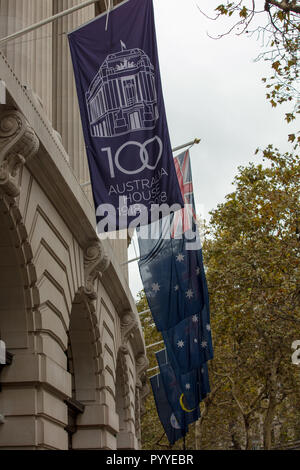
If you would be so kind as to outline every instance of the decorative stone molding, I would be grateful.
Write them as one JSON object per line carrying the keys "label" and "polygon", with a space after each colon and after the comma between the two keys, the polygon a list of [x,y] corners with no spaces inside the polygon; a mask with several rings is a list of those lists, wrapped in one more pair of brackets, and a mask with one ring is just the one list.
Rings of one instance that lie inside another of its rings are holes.
{"label": "decorative stone molding", "polygon": [[141,353],[136,358],[136,367],[137,377],[139,378],[143,377],[145,372],[146,372],[149,365],[149,362],[145,354]]}
{"label": "decorative stone molding", "polygon": [[[33,263],[33,255],[31,246],[29,240],[27,231],[25,226],[18,206],[16,200],[11,198],[8,194],[0,191],[0,210],[8,219],[10,221],[11,229],[14,235],[14,245],[20,261],[21,271],[26,302],[27,309],[36,308],[40,305],[40,298],[38,289],[36,285],[37,277],[36,269]],[[0,182],[0,189],[1,187],[1,180]]]}
{"label": "decorative stone molding", "polygon": [[136,387],[135,396],[135,433],[137,438],[139,442],[139,447],[141,447],[141,409],[140,394],[141,388],[140,388],[137,383]]}
{"label": "decorative stone molding", "polygon": [[16,178],[19,168],[23,166],[38,150],[39,146],[39,141],[33,130],[29,125],[22,113],[6,105],[0,105],[0,186],[8,196],[15,198],[19,195],[20,191]]}
{"label": "decorative stone molding", "polygon": [[85,275],[85,294],[92,300],[97,299],[97,295],[94,289],[94,283],[97,277],[102,275],[109,266],[110,262],[109,258],[103,247],[103,246],[100,242],[96,242],[89,246],[85,251],[84,265]]}
{"label": "decorative stone molding", "polygon": [[132,239],[134,235],[135,229],[129,228],[127,232],[127,247],[129,247],[132,241]]}
{"label": "decorative stone molding", "polygon": [[123,345],[121,346],[120,346],[119,350],[122,355],[125,356],[130,354],[128,346]]}
{"label": "decorative stone molding", "polygon": [[141,379],[142,384],[142,388],[140,391],[140,404],[141,416],[143,416],[144,415],[146,411],[145,406],[145,401],[150,392],[150,388],[147,381],[147,377],[145,373]]}
{"label": "decorative stone molding", "polygon": [[136,372],[137,376],[136,387],[136,392],[138,393],[139,399],[140,417],[145,413],[145,408],[144,404],[147,397],[150,392],[150,389],[147,382],[147,371],[149,364],[149,362],[145,354],[141,353],[136,358]]}
{"label": "decorative stone molding", "polygon": [[130,339],[134,337],[135,332],[139,332],[139,325],[132,311],[127,311],[123,316],[121,319],[121,331],[122,345],[126,347],[127,344]]}

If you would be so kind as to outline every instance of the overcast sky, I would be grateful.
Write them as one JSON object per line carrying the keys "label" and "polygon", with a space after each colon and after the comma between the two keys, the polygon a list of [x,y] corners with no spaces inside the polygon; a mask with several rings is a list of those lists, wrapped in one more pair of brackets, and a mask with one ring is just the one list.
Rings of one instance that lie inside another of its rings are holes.
{"label": "overcast sky", "polygon": [[[261,159],[253,154],[257,147],[263,148],[271,142],[284,151],[288,148],[286,143],[288,134],[295,131],[295,127],[284,123],[284,107],[274,109],[265,99],[266,90],[260,78],[270,76],[270,64],[261,61],[255,63],[254,60],[261,51],[261,41],[243,36],[228,36],[220,40],[212,40],[206,35],[226,31],[226,22],[223,18],[221,23],[211,22],[202,15],[197,8],[197,2],[201,9],[212,14],[214,8],[220,4],[221,0],[154,0],[155,16],[161,73],[169,130],[173,147],[183,144],[197,137],[203,140],[191,149],[191,157],[194,191],[198,214],[208,220],[210,211],[223,201],[226,194],[233,191],[232,182],[239,166],[244,165],[251,161],[257,162]],[[137,262],[129,264],[130,286],[134,298],[143,287],[139,275]],[[129,259],[136,257],[133,244],[129,249]]]}

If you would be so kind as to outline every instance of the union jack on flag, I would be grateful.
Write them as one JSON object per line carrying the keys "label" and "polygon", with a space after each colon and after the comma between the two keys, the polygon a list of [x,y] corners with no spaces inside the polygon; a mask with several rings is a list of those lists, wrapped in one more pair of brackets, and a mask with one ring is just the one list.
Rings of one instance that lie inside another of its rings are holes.
{"label": "union jack on flag", "polygon": [[197,224],[196,218],[192,178],[189,151],[189,149],[174,158],[174,162],[177,176],[185,207],[180,210],[175,212],[173,222],[171,228],[171,237],[174,238],[181,237],[183,233],[192,228],[192,220]]}

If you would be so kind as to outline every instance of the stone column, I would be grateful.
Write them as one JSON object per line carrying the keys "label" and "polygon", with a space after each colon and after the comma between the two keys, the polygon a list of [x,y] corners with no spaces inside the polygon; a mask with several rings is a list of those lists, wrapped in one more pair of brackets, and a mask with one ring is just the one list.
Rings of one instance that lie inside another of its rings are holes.
{"label": "stone column", "polygon": [[[70,163],[79,181],[84,182],[89,180],[89,174],[78,104],[77,96],[68,41],[66,33],[71,31],[81,24],[83,24],[95,16],[95,6],[92,5],[58,20],[53,23],[53,126],[61,135],[63,143],[70,157]],[[53,0],[54,14],[78,4],[78,0]]]}
{"label": "stone column", "polygon": [[[69,155],[70,159],[70,164],[79,182],[83,183],[90,180],[89,172],[80,116],[75,82],[68,41],[66,32],[69,32],[93,18],[96,14],[104,10],[104,2],[102,1],[60,19],[53,23],[53,126],[61,135],[63,144]],[[127,261],[127,238],[125,235],[125,239],[111,240],[111,244],[117,258],[121,262]],[[79,2],[76,0],[53,0],[54,14],[71,7]],[[86,186],[84,190],[92,205],[93,205],[91,186]],[[126,279],[128,280],[128,267],[126,266],[122,268]]]}
{"label": "stone column", "polygon": [[[52,25],[45,25],[39,29],[7,43],[4,48],[4,52],[8,59],[16,74],[21,81],[23,85],[30,87],[40,100],[43,107],[50,121],[52,117],[52,75],[51,71],[52,67]],[[52,15],[52,0],[1,0],[0,5],[0,24],[1,36],[5,36],[13,33]]]}

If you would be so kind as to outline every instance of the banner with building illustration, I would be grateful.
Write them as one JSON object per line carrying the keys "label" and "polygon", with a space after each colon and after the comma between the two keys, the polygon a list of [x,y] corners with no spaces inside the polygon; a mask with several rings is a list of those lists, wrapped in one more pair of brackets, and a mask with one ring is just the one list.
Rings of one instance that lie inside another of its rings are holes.
{"label": "banner with building illustration", "polygon": [[74,31],[68,35],[70,45],[90,172],[99,232],[110,231],[125,228],[140,214],[139,220],[143,225],[154,221],[150,209],[153,204],[178,204],[177,208],[183,207],[183,201],[175,171],[163,99],[158,59],[152,0],[129,0],[114,8],[107,17],[106,13]]}

